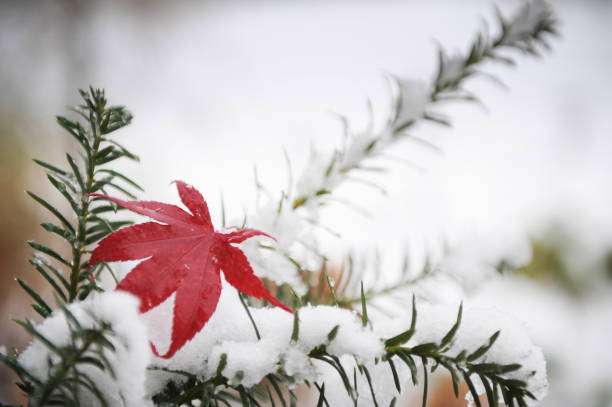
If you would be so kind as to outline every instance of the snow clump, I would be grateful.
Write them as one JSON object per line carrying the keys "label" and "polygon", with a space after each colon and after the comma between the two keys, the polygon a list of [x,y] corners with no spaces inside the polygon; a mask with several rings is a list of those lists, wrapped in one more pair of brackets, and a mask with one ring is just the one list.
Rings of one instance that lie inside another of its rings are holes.
{"label": "snow clump", "polygon": [[[103,371],[98,368],[88,364],[77,365],[80,373],[87,376],[100,390],[109,405],[114,406],[124,405],[138,407],[151,405],[145,398],[145,372],[150,360],[151,354],[146,329],[138,314],[139,300],[135,297],[122,291],[114,291],[100,294],[92,294],[86,301],[69,304],[67,309],[84,329],[101,329],[103,324],[109,324],[111,332],[104,337],[116,348],[114,352],[107,348],[103,352],[117,378],[112,377],[108,370]],[[36,337],[29,346],[19,357],[19,362],[35,377],[42,381],[49,377],[50,371],[59,361],[59,357]],[[51,340],[56,347],[60,348],[69,345],[71,340],[71,330],[64,311],[58,308],[36,328],[39,333]],[[84,391],[79,393],[80,404],[86,406],[97,406],[101,404],[92,393]]]}

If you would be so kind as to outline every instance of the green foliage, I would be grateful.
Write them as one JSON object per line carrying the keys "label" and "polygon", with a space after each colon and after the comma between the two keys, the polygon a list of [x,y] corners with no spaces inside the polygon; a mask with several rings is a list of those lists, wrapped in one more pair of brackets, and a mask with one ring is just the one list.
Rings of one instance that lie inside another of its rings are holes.
{"label": "green foliage", "polygon": [[[462,87],[466,79],[480,75],[484,75],[493,80],[499,82],[497,79],[476,69],[476,65],[489,61],[515,66],[515,60],[504,51],[510,49],[534,56],[540,56],[539,48],[549,49],[547,36],[558,35],[556,28],[558,23],[550,9],[534,10],[542,5],[527,2],[512,19],[506,19],[497,9],[497,20],[499,32],[492,38],[486,28],[477,34],[465,54],[450,57],[441,47],[438,52],[438,68],[431,97],[432,102],[455,99],[470,101],[479,101],[476,97]],[[529,21],[528,14],[538,13],[538,20],[529,26],[524,27]],[[446,124],[446,120],[429,115],[426,120],[437,121]]]}
{"label": "green foliage", "polygon": [[[124,175],[106,166],[123,157],[138,161],[138,157],[131,153],[110,137],[111,133],[131,123],[132,115],[122,106],[108,106],[104,91],[90,87],[88,91],[79,90],[84,103],[73,109],[81,120],[74,121],[62,116],[57,116],[57,123],[75,139],[79,147],[79,156],[75,158],[67,152],[66,157],[68,168],[64,169],[35,158],[34,162],[46,170],[48,180],[68,203],[73,213],[70,217],[63,214],[47,200],[32,192],[27,191],[28,195],[51,213],[60,223],[47,222],[40,224],[45,230],[58,236],[68,244],[71,250],[71,258],[65,258],[53,249],[33,241],[27,242],[37,252],[30,261],[33,267],[47,280],[62,303],[85,299],[92,290],[100,290],[88,277],[87,262],[83,257],[89,253],[88,246],[98,241],[110,233],[125,225],[131,224],[131,221],[111,221],[105,217],[122,209],[115,205],[88,195],[95,193],[106,193],[110,188],[134,199],[130,188],[142,190],[136,183]],[[52,310],[23,280],[17,281],[36,302],[33,307],[45,318]],[[97,276],[106,265],[95,266],[94,272]],[[50,259],[59,264],[54,266]],[[67,220],[75,218],[74,222]]]}
{"label": "green foliage", "polygon": [[47,361],[48,375],[44,377],[39,377],[30,372],[19,362],[17,355],[13,356],[0,354],[0,361],[13,370],[19,378],[17,385],[27,396],[31,407],[52,405],[71,406],[80,406],[80,394],[87,392],[97,400],[101,406],[108,406],[106,398],[95,382],[83,371],[83,367],[93,367],[102,371],[114,378],[115,373],[104,352],[114,352],[115,348],[111,340],[114,335],[109,324],[104,321],[96,320],[94,328],[87,328],[81,325],[68,308],[62,306],[61,311],[65,316],[69,329],[69,341],[65,344],[59,344],[54,342],[41,333],[31,320],[17,321],[30,335],[41,343],[48,351],[50,355]]}
{"label": "green foliage", "polygon": [[[105,350],[115,351],[109,339],[113,334],[108,324],[102,321],[96,321],[96,328],[84,328],[66,307],[67,303],[85,299],[93,290],[102,290],[89,278],[87,258],[88,246],[132,221],[113,221],[105,217],[121,210],[115,205],[88,195],[113,189],[133,197],[127,188],[143,189],[127,177],[106,166],[123,157],[134,160],[139,158],[110,138],[110,134],[130,123],[133,116],[122,106],[108,106],[104,91],[90,87],[88,91],[79,90],[84,103],[72,109],[82,121],[74,121],[62,116],[57,116],[57,123],[75,138],[79,147],[78,158],[66,153],[68,167],[64,169],[41,160],[32,160],[46,170],[46,178],[68,203],[72,214],[65,214],[47,200],[30,191],[25,192],[56,218],[56,222],[45,222],[41,224],[43,228],[68,244],[71,254],[68,258],[47,246],[34,241],[27,242],[36,251],[28,262],[47,280],[68,323],[71,341],[66,345],[59,345],[43,335],[30,320],[17,321],[30,335],[42,343],[54,357],[48,360],[49,378],[37,377],[20,364],[17,356],[0,355],[0,360],[15,372],[21,381],[17,384],[27,397],[31,406],[55,405],[78,406],[80,392],[90,392],[104,407],[107,402],[95,383],[81,371],[81,366],[92,365],[114,377],[114,373],[104,354]],[[49,317],[54,309],[25,280],[17,279],[18,283],[34,301],[33,309],[44,318]],[[99,274],[108,265],[102,264],[94,268],[95,276]]]}
{"label": "green foliage", "polygon": [[283,407],[296,406],[297,396],[286,387],[292,379],[282,373],[268,374],[263,382],[249,388],[239,384],[240,376],[231,381],[221,375],[224,365],[223,354],[215,377],[205,380],[189,373],[163,368],[150,368],[154,370],[158,370],[176,375],[177,380],[169,382],[163,391],[152,398],[157,405],[220,406],[230,406],[234,403],[240,403],[246,407],[252,407],[266,405],[276,406],[278,401]]}
{"label": "green foliage", "polygon": [[[489,406],[497,405],[500,393],[506,406],[525,406],[527,398],[536,399],[528,390],[525,382],[504,377],[505,374],[521,369],[521,364],[509,364],[487,363],[478,361],[492,348],[499,336],[500,331],[495,332],[486,343],[471,353],[464,350],[455,355],[450,354],[451,345],[459,329],[463,310],[463,305],[459,307],[457,318],[455,323],[439,342],[432,342],[420,344],[411,347],[403,346],[412,336],[415,331],[417,313],[413,297],[412,318],[411,327],[406,331],[385,341],[386,354],[384,359],[389,363],[395,377],[397,377],[393,360],[395,358],[406,364],[410,370],[413,384],[417,385],[419,381],[415,359],[421,360],[423,371],[423,406],[426,406],[428,375],[441,366],[447,370],[451,376],[455,397],[459,396],[459,385],[462,381],[466,382],[477,406],[481,406],[478,393],[471,380],[472,376],[478,376],[484,385]],[[399,383],[396,379],[396,384],[399,392]]]}

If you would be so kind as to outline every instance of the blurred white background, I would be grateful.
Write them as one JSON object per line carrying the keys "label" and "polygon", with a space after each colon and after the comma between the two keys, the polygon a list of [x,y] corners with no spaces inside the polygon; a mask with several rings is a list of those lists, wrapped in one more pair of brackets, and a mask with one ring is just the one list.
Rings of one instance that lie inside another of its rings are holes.
{"label": "blurred white background", "polygon": [[[232,218],[254,207],[253,168],[256,164],[261,181],[274,192],[284,187],[287,177],[283,149],[287,150],[296,177],[307,160],[310,146],[330,151],[341,139],[341,126],[332,113],[347,115],[355,124],[366,122],[365,97],[372,96],[375,108],[386,104],[385,72],[429,81],[436,64],[436,42],[449,51],[464,50],[483,20],[494,21],[491,1],[358,1],[224,2],[88,1],[42,1],[0,2],[0,130],[3,146],[0,181],[2,188],[2,269],[7,315],[22,316],[24,304],[9,276],[34,274],[25,269],[25,239],[38,232],[6,230],[29,223],[23,219],[36,208],[22,197],[22,189],[45,190],[40,171],[26,159],[34,155],[59,164],[71,142],[55,124],[54,116],[79,101],[76,87],[105,87],[110,102],[126,105],[136,115],[132,125],[120,133],[117,140],[140,156],[141,164],[126,163],[123,169],[146,189],[141,198],[175,202],[171,180],[182,179],[198,187],[207,198],[213,217],[219,221],[221,192]],[[405,141],[395,154],[412,159],[426,171],[394,165],[391,174],[379,178],[388,191],[386,197],[361,186],[344,187],[340,194],[373,213],[370,219],[340,206],[330,207],[323,218],[343,235],[342,241],[322,234],[324,242],[338,251],[379,247],[391,268],[409,246],[417,258],[440,255],[445,247],[464,247],[485,259],[495,249],[519,258],[529,256],[529,239],[547,242],[559,251],[573,282],[581,286],[580,296],[565,288],[508,277],[470,293],[475,300],[517,313],[549,356],[551,395],[545,406],[612,406],[611,293],[604,266],[612,249],[612,86],[609,76],[612,59],[612,3],[604,1],[561,1],[552,3],[559,16],[561,37],[552,41],[553,50],[540,59],[517,57],[518,68],[488,66],[507,86],[506,90],[482,78],[468,85],[485,105],[451,105],[446,111],[453,119],[453,129],[421,126],[413,133],[440,146],[442,153]],[[505,13],[521,3],[505,0],[497,4]],[[2,332],[11,323],[4,317]],[[17,344],[21,339],[2,339]]]}

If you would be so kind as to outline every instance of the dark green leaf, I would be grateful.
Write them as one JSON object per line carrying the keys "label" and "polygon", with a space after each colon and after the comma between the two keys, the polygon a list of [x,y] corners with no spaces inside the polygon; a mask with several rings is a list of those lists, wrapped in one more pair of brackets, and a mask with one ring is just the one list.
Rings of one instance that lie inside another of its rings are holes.
{"label": "dark green leaf", "polygon": [[[124,156],[125,156],[123,152],[116,150],[113,149],[108,153],[103,156],[100,157],[95,159],[95,164],[99,166],[108,163]],[[107,147],[112,149],[112,146]]]}
{"label": "dark green leaf", "polygon": [[26,191],[27,194],[39,203],[48,210],[60,220],[63,225],[73,233],[75,233],[74,228],[62,214],[47,202],[41,198],[37,195],[30,191]]}
{"label": "dark green leaf", "polygon": [[277,395],[282,404],[283,407],[287,407],[287,405],[283,394],[276,378],[274,374],[269,374],[265,377],[269,380]]}
{"label": "dark green leaf", "polygon": [[94,243],[105,237],[111,233],[111,231],[102,231],[100,232],[87,237],[85,241],[85,245],[89,245]]}
{"label": "dark green leaf", "polygon": [[424,377],[423,384],[424,382],[423,389],[422,407],[426,407],[427,406],[428,386],[428,374],[426,364],[427,366],[427,360],[423,356],[422,360],[423,372]]}
{"label": "dark green leaf", "polygon": [[120,207],[115,206],[117,205],[102,205],[104,206],[99,206],[90,210],[89,213],[92,214],[97,214],[109,212],[117,212],[118,209],[123,209]]}
{"label": "dark green leaf", "polygon": [[67,300],[67,298],[63,291],[52,276],[34,259],[30,259],[29,261],[31,265],[35,267],[38,272],[45,278],[62,299],[65,303]]}
{"label": "dark green leaf", "polygon": [[325,383],[323,383],[320,387],[317,382],[315,385],[316,387],[319,392],[319,398],[317,403],[317,407],[323,407],[323,405],[329,407],[329,405],[325,397]]}
{"label": "dark green leaf", "polygon": [[47,348],[61,357],[62,351],[44,335],[39,332],[30,320],[23,321],[19,320],[15,320],[16,323],[20,325],[31,335],[42,342],[43,345],[47,347]]}
{"label": "dark green leaf", "polygon": [[378,407],[378,405],[372,383],[371,376],[366,366],[362,365],[359,366],[361,370],[365,375],[371,394],[373,403],[375,407]]}
{"label": "dark green leaf", "polygon": [[410,328],[406,331],[396,336],[385,341],[385,347],[389,348],[406,343],[412,336],[414,334],[416,326],[417,314],[415,302],[415,297],[413,294],[412,301],[412,315]]}
{"label": "dark green leaf", "polygon": [[81,215],[81,209],[79,205],[70,194],[67,190],[66,185],[62,182],[54,177],[48,174],[47,177],[51,183],[64,197],[68,201],[71,206],[73,210],[77,215]]}
{"label": "dark green leaf", "polygon": [[430,356],[430,355],[438,350],[438,345],[435,343],[425,343],[416,346],[411,349],[411,353],[420,356]]}
{"label": "dark green leaf", "polygon": [[72,157],[68,152],[66,156],[68,162],[72,170],[72,172],[76,179],[81,189],[81,192],[85,191],[85,185],[83,179],[83,177],[76,163]]}
{"label": "dark green leaf", "polygon": [[447,362],[443,360],[440,360],[440,364],[446,368],[449,372],[451,374],[451,378],[453,386],[453,390],[456,398],[459,396],[459,389],[460,379],[455,369],[452,365]]}
{"label": "dark green leaf", "polygon": [[468,386],[469,390],[473,397],[475,403],[477,407],[482,407],[478,394],[473,383],[470,378],[470,375],[464,371],[462,372],[463,376]]}
{"label": "dark green leaf", "polygon": [[466,354],[467,353],[466,350],[463,350],[454,358],[456,362],[460,362],[465,360]]}
{"label": "dark green leaf", "polygon": [[443,338],[440,344],[440,348],[443,348],[451,342],[456,334],[457,331],[461,323],[463,304],[461,303],[458,313],[456,321],[452,328],[449,331]]}
{"label": "dark green leaf", "polygon": [[366,300],[363,287],[363,282],[361,282],[361,295],[362,315],[362,325],[363,327],[367,326],[368,322],[368,318]]}
{"label": "dark green leaf", "polygon": [[137,199],[137,197],[136,196],[120,186],[114,183],[110,182],[109,181],[108,186],[113,188],[122,193],[128,197],[132,199]]}
{"label": "dark green leaf", "polygon": [[109,142],[119,148],[123,156],[138,162],[140,161],[139,157],[130,152],[120,144],[113,140],[106,140]]}
{"label": "dark green leaf", "polygon": [[[238,291],[237,293],[241,303],[252,325],[257,339],[261,341],[261,336],[259,331],[250,311],[248,306],[245,301],[244,294]],[[292,338],[293,340],[293,335]],[[297,341],[297,336],[296,339]]]}
{"label": "dark green leaf", "polygon": [[441,116],[436,116],[429,114],[425,114],[423,119],[430,121],[440,124],[447,127],[451,127],[452,125],[450,121],[446,118],[440,117]]}
{"label": "dark green leaf", "polygon": [[87,139],[81,126],[77,123],[71,121],[61,116],[56,116],[57,122],[61,126],[71,134],[83,147],[87,151],[91,150],[90,149],[89,141]]}
{"label": "dark green leaf", "polygon": [[50,256],[61,262],[69,267],[72,265],[59,254],[53,250],[43,245],[31,240],[27,241],[27,242],[32,248]]}
{"label": "dark green leaf", "polygon": [[84,357],[79,358],[79,363],[86,364],[90,364],[98,368],[103,371],[106,371],[105,366],[99,359],[92,357],[86,356],[82,356]]}
{"label": "dark green leaf", "polygon": [[334,289],[332,280],[328,274],[326,273],[325,272],[325,276],[327,280],[328,285],[332,298],[332,302],[334,306],[338,306],[338,303],[336,295]]}
{"label": "dark green leaf", "polygon": [[409,368],[411,372],[411,376],[413,384],[416,385],[418,384],[418,374],[416,365],[412,357],[408,354],[403,351],[399,351],[397,354],[402,360]]}
{"label": "dark green leaf", "polygon": [[497,331],[489,338],[489,342],[487,344],[480,347],[475,351],[469,355],[467,357],[467,361],[472,361],[477,359],[484,355],[493,345],[496,341],[501,331]]}
{"label": "dark green leaf", "polygon": [[335,325],[332,329],[328,334],[327,337],[329,342],[333,341],[335,338],[340,328],[340,325]]}
{"label": "dark green leaf", "polygon": [[30,259],[30,263],[35,264],[42,266],[43,265],[53,273],[66,289],[69,289],[70,285],[63,275],[61,271],[54,267],[44,256],[40,256],[35,254],[33,259]]}
{"label": "dark green leaf", "polygon": [[496,400],[492,389],[488,379],[484,376],[479,374],[479,377],[484,386],[487,397],[487,399],[489,406],[493,406],[497,405],[498,401]]}
{"label": "dark green leaf", "polygon": [[108,146],[97,152],[94,157],[95,159],[96,164],[98,164],[100,160],[104,159],[107,156],[115,150],[113,146],[111,145],[112,146]]}
{"label": "dark green leaf", "polygon": [[298,315],[299,313],[297,309],[294,311],[293,320],[293,325],[291,337],[291,342],[295,344],[298,340],[299,336],[299,317]]}
{"label": "dark green leaf", "polygon": [[51,223],[48,223],[44,222],[46,223],[41,223],[41,227],[42,227],[47,231],[53,233],[54,233],[65,239],[69,242],[72,243],[75,241],[76,237],[71,231],[62,228],[58,226]]}
{"label": "dark green leaf", "polygon": [[387,360],[388,363],[392,372],[393,377],[395,386],[399,394],[400,392],[401,394],[401,387],[399,377],[394,364],[390,356]]}
{"label": "dark green leaf", "polygon": [[344,386],[349,396],[354,400],[355,398],[354,393],[347,375],[345,370],[339,362],[336,362],[336,358],[330,356],[331,360],[327,357],[323,356],[313,356],[314,358],[325,362],[332,366],[339,374],[342,380]]}
{"label": "dark green leaf", "polygon": [[111,182],[113,177],[109,176],[97,181],[91,186],[90,191],[92,193],[97,192],[103,188]]}
{"label": "dark green leaf", "polygon": [[99,223],[95,225],[90,227],[86,231],[87,236],[89,234],[101,231],[113,232],[124,226],[131,225],[135,222],[131,221],[114,221],[110,222],[105,219],[101,218],[96,218],[99,219]]}
{"label": "dark green leaf", "polygon": [[[504,379],[504,384],[511,387],[518,388],[525,388],[527,385],[527,383],[523,381],[515,379]],[[507,365],[510,366],[519,366],[520,369],[520,365],[514,365]]]}
{"label": "dark green leaf", "polygon": [[39,305],[40,304],[33,303],[35,304],[31,304],[32,308],[40,315],[44,318],[45,318],[49,317],[50,313],[46,308]]}
{"label": "dark green leaf", "polygon": [[107,169],[101,169],[97,171],[99,172],[103,172],[119,178],[141,191],[145,191],[139,185],[124,175],[113,170]]}
{"label": "dark green leaf", "polygon": [[58,168],[47,163],[37,159],[33,159],[34,162],[39,165],[51,171],[63,176],[66,176],[67,174],[65,171]]}
{"label": "dark green leaf", "polygon": [[371,152],[379,140],[378,139],[374,139],[367,145],[365,149],[365,153],[367,153]]}
{"label": "dark green leaf", "polygon": [[501,390],[504,402],[507,407],[512,406],[513,406],[513,397],[507,388],[503,386],[500,386],[500,390]]}
{"label": "dark green leaf", "polygon": [[487,374],[491,373],[499,375],[499,374],[503,374],[511,372],[517,370],[521,368],[521,364],[512,364],[504,365],[493,363],[481,363],[479,364],[470,364],[468,365],[470,369],[476,372]]}

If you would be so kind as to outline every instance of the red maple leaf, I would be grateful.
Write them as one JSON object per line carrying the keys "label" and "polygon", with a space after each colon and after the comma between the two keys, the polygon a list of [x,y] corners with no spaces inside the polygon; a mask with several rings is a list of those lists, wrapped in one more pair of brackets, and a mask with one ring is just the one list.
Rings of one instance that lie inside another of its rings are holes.
{"label": "red maple leaf", "polygon": [[149,222],[122,228],[104,238],[93,251],[89,263],[89,269],[98,262],[122,261],[149,258],[135,266],[118,285],[117,289],[129,292],[140,298],[140,312],[145,312],[159,305],[176,291],[173,315],[173,324],[170,347],[164,355],[160,355],[152,344],[153,352],[159,357],[170,358],[206,324],[216,308],[221,291],[220,269],[224,274],[226,281],[245,294],[264,299],[289,312],[293,312],[269,293],[259,278],[255,276],[247,259],[240,249],[231,245],[258,235],[270,236],[258,230],[246,228],[226,233],[216,232],[213,227],[207,205],[201,194],[193,187],[181,181],[175,181],[181,200],[191,213],[186,212],[178,206],[152,201],[124,201],[100,194],[90,195],[110,200],[123,207],[161,222]]}

